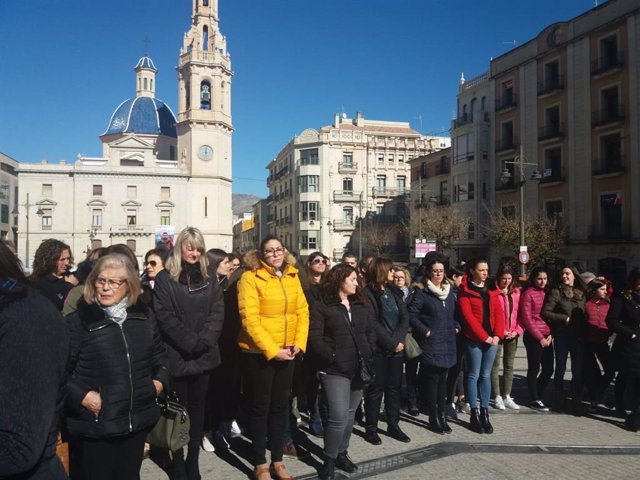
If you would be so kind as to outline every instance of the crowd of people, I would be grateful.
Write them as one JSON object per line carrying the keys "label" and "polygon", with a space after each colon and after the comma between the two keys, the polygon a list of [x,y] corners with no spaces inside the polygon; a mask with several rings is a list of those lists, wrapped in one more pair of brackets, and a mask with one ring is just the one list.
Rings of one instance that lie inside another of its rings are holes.
{"label": "crowd of people", "polygon": [[[199,480],[200,453],[230,447],[232,439],[243,435],[250,440],[255,479],[292,479],[283,457],[297,455],[295,430],[306,415],[309,433],[323,438],[323,462],[318,474],[321,479],[334,479],[336,468],[351,474],[359,469],[347,451],[355,422],[361,423],[367,443],[381,445],[384,436],[406,444],[412,440],[401,428],[401,409],[414,416],[427,415],[429,430],[439,434],[452,433],[452,419],[478,433],[491,434],[490,410],[521,409],[512,395],[516,352],[521,339],[527,354],[526,382],[530,409],[583,414],[585,391],[591,408],[598,408],[613,383],[614,408],[632,432],[640,426],[640,269],[630,271],[625,289],[616,293],[606,279],[566,265],[555,283],[543,266],[534,267],[527,278],[517,278],[515,266],[505,260],[491,277],[487,259],[475,258],[454,267],[442,253],[428,253],[415,273],[385,257],[359,259],[348,253],[335,265],[320,251],[300,260],[276,237],[265,237],[257,249],[240,257],[216,248],[207,250],[201,231],[190,226],[180,232],[170,250],[161,245],[145,254],[142,273],[135,254],[125,244],[96,249],[74,268],[71,247],[56,239],[45,240],[37,249],[31,274],[26,275],[10,243],[0,240],[0,403],[10,415],[0,414],[0,478],[139,480],[143,458],[149,454],[173,480]],[[146,444],[147,436],[160,417],[158,399],[169,396],[184,405],[191,421],[187,446],[171,452]],[[569,356],[571,360],[571,386],[566,393],[564,380]],[[544,394],[552,377],[554,393],[550,406]],[[457,418],[462,410],[470,415],[468,425]]]}

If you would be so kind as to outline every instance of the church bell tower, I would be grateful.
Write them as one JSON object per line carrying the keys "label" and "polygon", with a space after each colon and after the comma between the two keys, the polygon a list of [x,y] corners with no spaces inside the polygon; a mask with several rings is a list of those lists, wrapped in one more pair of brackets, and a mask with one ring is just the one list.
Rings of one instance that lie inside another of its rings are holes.
{"label": "church bell tower", "polygon": [[207,248],[220,248],[230,252],[232,248],[232,152],[231,81],[232,76],[230,56],[227,50],[226,39],[219,31],[218,0],[193,0],[191,26],[185,34],[177,68],[179,82],[177,135],[179,165],[187,171],[189,175],[189,212],[188,224],[198,228],[204,233]]}

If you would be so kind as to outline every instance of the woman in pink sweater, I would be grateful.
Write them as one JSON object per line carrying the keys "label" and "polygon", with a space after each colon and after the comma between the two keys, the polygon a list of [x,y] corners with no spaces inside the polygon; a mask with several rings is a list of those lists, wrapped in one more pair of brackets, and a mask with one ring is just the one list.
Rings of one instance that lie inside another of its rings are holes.
{"label": "woman in pink sweater", "polygon": [[[604,392],[614,378],[615,371],[608,343],[610,333],[606,321],[610,305],[607,283],[595,278],[588,285],[588,299],[585,306],[588,318],[588,322],[586,334],[585,365],[588,390],[591,402],[591,408],[595,410]],[[603,371],[601,371],[598,361],[602,364]]]}
{"label": "woman in pink sweater", "polygon": [[548,273],[543,267],[535,267],[530,274],[527,287],[521,295],[519,309],[520,323],[525,329],[523,341],[527,351],[527,359],[528,363],[527,378],[528,389],[531,400],[530,407],[539,411],[549,412],[549,408],[542,401],[545,389],[554,372],[554,352],[552,346],[552,337],[549,325],[540,315],[547,291]]}
{"label": "woman in pink sweater", "polygon": [[[511,396],[511,392],[513,381],[514,361],[518,344],[518,337],[522,337],[523,329],[518,321],[518,315],[520,296],[520,289],[515,280],[515,273],[511,265],[504,265],[499,268],[496,278],[496,285],[499,292],[499,300],[504,323],[504,337],[499,344],[491,375],[494,400],[494,407],[500,410],[507,408],[516,410],[520,409]],[[503,367],[503,387],[501,391],[499,373],[501,362]]]}

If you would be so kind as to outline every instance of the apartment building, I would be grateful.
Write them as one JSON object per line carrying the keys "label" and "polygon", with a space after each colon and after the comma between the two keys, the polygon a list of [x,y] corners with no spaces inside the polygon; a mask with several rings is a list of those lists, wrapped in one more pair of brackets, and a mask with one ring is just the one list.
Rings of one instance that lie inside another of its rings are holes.
{"label": "apartment building", "polygon": [[[18,175],[17,170],[18,166],[18,162],[14,159],[0,152],[0,238],[16,243],[17,220],[17,216],[11,213],[16,209],[19,209],[18,202]],[[26,204],[23,208],[27,208]]]}
{"label": "apartment building", "polygon": [[[336,262],[346,250],[365,255],[372,246],[367,240],[374,228],[380,229],[382,225],[396,225],[408,217],[406,197],[410,187],[410,160],[432,151],[450,146],[450,139],[446,137],[424,136],[411,128],[408,122],[366,120],[360,112],[353,119],[335,114],[333,123],[318,130],[309,128],[291,140],[268,165],[269,209],[268,220],[269,232],[280,237],[289,248],[305,256],[316,250],[321,250]],[[398,229],[385,228],[392,236],[384,247],[384,253],[393,256],[402,254],[408,259],[408,237]]]}
{"label": "apartment building", "polygon": [[[568,242],[556,262],[578,263],[583,268],[608,275],[619,283],[629,268],[640,263],[640,189],[637,184],[640,173],[640,4],[633,0],[610,0],[568,21],[562,21],[548,26],[537,37],[491,61],[489,72],[461,85],[458,97],[458,117],[453,124],[453,155],[452,176],[463,174],[459,159],[472,156],[468,173],[475,178],[474,199],[456,199],[456,191],[464,198],[463,181],[454,181],[453,202],[468,205],[478,223],[477,245],[488,248],[482,233],[484,211],[515,215],[519,208],[519,185],[524,177],[525,216],[543,213],[558,220],[566,231]],[[525,164],[523,178],[517,165],[521,157]],[[537,170],[541,178],[531,180],[531,174]]]}

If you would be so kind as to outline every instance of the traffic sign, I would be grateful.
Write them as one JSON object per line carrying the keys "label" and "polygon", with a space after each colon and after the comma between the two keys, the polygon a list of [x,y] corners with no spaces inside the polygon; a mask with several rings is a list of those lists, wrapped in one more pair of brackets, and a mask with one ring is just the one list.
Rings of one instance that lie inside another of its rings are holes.
{"label": "traffic sign", "polygon": [[530,256],[528,252],[526,251],[521,251],[518,256],[519,262],[522,264],[526,264],[529,262],[530,258]]}

